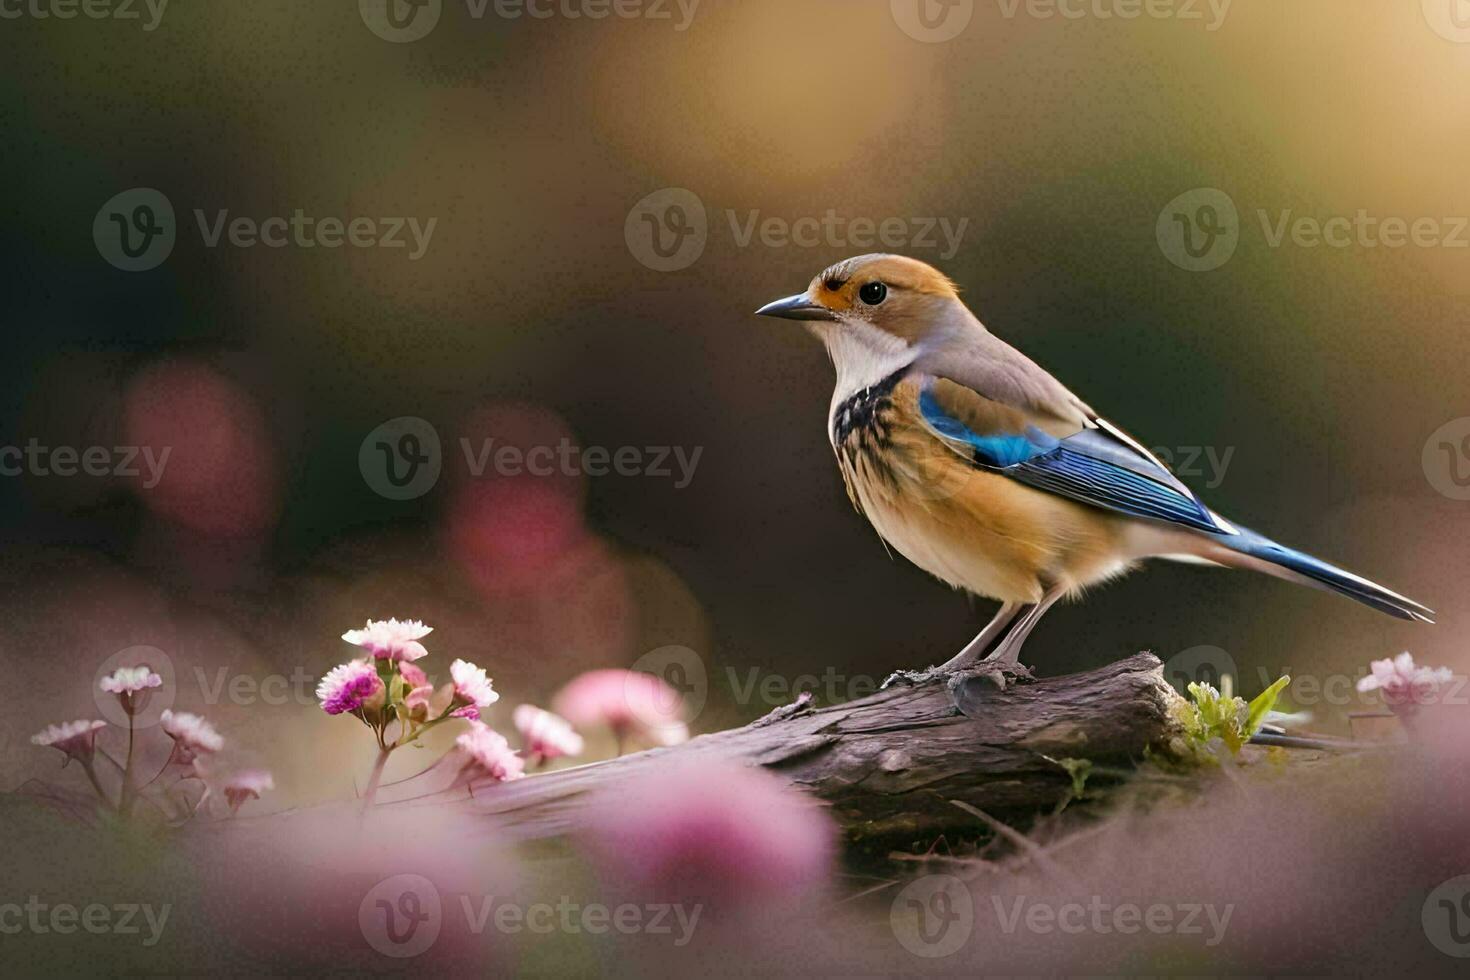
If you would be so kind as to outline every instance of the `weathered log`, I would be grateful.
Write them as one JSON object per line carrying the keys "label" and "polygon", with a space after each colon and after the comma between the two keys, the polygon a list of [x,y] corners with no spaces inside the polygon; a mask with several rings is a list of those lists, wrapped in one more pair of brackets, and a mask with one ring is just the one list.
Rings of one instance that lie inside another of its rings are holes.
{"label": "weathered log", "polygon": [[950,802],[956,799],[990,814],[1032,812],[1053,808],[1072,793],[1072,779],[1062,760],[1085,759],[1097,766],[1131,767],[1151,748],[1163,748],[1175,731],[1168,707],[1179,697],[1163,679],[1160,660],[1143,653],[1095,670],[998,689],[991,681],[975,677],[953,685],[942,678],[915,684],[899,682],[866,698],[819,708],[805,698],[741,728],[700,736],[680,746],[653,750],[499,785],[476,800],[477,809],[496,815],[502,834],[517,841],[554,837],[576,831],[596,791],[673,762],[731,760],[761,766],[827,802],[851,841],[975,825],[975,819]]}

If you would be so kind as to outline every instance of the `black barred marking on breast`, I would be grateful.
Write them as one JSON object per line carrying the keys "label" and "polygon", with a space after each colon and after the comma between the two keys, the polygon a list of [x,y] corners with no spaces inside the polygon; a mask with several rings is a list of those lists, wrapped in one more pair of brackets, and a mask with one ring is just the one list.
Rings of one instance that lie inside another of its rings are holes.
{"label": "black barred marking on breast", "polygon": [[838,405],[832,416],[833,441],[836,446],[846,447],[851,437],[855,436],[863,443],[876,442],[876,448],[885,448],[888,442],[890,426],[888,416],[891,411],[891,396],[894,389],[908,371],[906,367],[894,372],[875,384],[860,389]]}

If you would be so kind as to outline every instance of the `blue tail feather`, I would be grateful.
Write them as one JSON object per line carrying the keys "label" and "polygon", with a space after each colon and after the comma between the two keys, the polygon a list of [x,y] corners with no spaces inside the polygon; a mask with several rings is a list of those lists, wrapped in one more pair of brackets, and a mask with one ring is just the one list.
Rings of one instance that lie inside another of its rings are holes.
{"label": "blue tail feather", "polygon": [[1230,549],[1273,565],[1303,579],[1308,584],[1344,595],[1396,618],[1432,623],[1434,614],[1431,609],[1368,580],[1305,553],[1286,547],[1247,529],[1239,528],[1240,534],[1212,536],[1216,541]]}

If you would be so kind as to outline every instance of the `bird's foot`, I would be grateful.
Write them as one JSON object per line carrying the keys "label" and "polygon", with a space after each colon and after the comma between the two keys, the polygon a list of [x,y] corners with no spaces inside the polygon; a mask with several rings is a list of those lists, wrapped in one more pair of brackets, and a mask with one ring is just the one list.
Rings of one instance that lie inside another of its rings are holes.
{"label": "bird's foot", "polygon": [[972,678],[983,677],[1004,691],[1008,683],[1020,684],[1034,681],[1035,677],[1028,668],[1016,661],[987,660],[957,666],[947,664],[930,667],[924,670],[901,670],[893,672],[883,682],[879,689],[885,689],[897,684],[916,686],[940,680],[947,681],[952,689]]}
{"label": "bird's foot", "polygon": [[955,689],[966,681],[975,678],[984,679],[994,684],[998,689],[1003,690],[1010,684],[1018,685],[1033,682],[1035,677],[1031,670],[1016,660],[1005,660],[987,659],[952,673],[949,682],[951,689]]}
{"label": "bird's foot", "polygon": [[913,686],[921,685],[948,676],[949,672],[945,671],[940,667],[930,667],[924,670],[901,670],[893,672],[880,684],[880,689],[886,689],[893,685],[902,684]]}

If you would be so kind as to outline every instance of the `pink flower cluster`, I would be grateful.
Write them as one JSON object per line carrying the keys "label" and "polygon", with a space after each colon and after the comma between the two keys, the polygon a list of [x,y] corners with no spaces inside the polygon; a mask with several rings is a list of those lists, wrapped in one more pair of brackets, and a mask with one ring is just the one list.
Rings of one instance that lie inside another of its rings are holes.
{"label": "pink flower cluster", "polygon": [[[55,748],[65,754],[66,763],[78,762],[102,805],[124,817],[131,816],[139,799],[147,800],[172,823],[180,823],[199,813],[212,792],[205,763],[224,748],[224,740],[212,724],[199,715],[165,709],[158,718],[160,729],[173,741],[169,754],[158,772],[145,782],[137,771],[134,748],[137,732],[135,721],[149,694],[162,686],[162,678],[145,664],[119,668],[99,681],[100,691],[116,696],[128,721],[126,752],[122,763],[98,746],[98,735],[109,727],[105,721],[84,719],[50,726],[30,738],[33,744]],[[253,769],[227,777],[220,785],[233,814],[245,801],[274,786],[270,773]],[[112,765],[105,781],[94,764],[99,753]],[[198,782],[205,787],[197,799],[190,800],[185,783]],[[103,782],[116,783],[111,790]]]}
{"label": "pink flower cluster", "polygon": [[1454,680],[1454,675],[1447,667],[1434,668],[1416,665],[1411,654],[1406,651],[1394,658],[1375,661],[1370,664],[1371,673],[1358,681],[1357,688],[1360,692],[1381,691],[1385,703],[1395,710],[1425,705],[1433,701],[1440,688]]}
{"label": "pink flower cluster", "polygon": [[457,739],[456,748],[465,758],[459,785],[485,779],[500,781],[521,777],[525,765],[502,738],[481,722],[481,712],[500,699],[484,669],[461,658],[451,662],[448,682],[436,686],[417,662],[429,654],[420,641],[433,630],[418,620],[368,620],[363,628],[344,632],[342,639],[373,654],[335,667],[322,678],[316,692],[323,710],[330,715],[352,714],[372,730],[379,748],[379,760],[363,798],[364,811],[372,805],[387,756],[398,747],[417,741],[425,732],[450,719],[468,720],[472,728]]}

